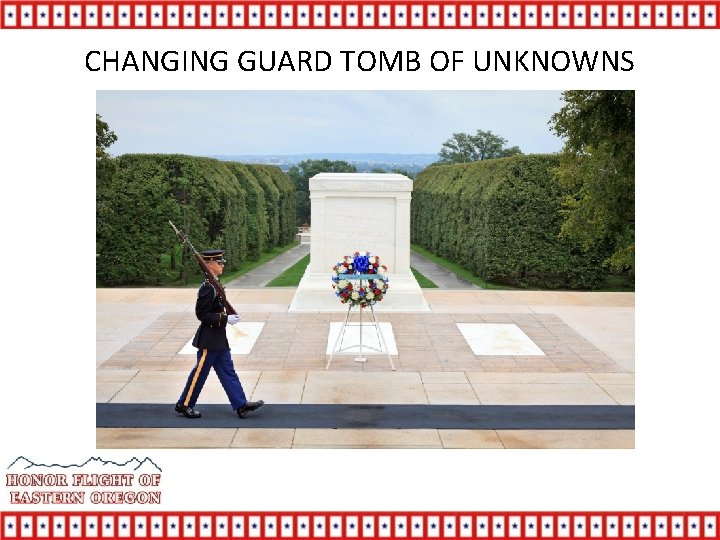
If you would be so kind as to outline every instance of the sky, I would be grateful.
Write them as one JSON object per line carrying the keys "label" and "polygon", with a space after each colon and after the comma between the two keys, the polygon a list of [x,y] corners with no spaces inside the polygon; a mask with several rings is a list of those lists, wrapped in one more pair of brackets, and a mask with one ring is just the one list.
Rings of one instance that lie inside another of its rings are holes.
{"label": "sky", "polygon": [[109,149],[110,154],[141,153],[180,153],[192,155],[250,155],[324,153],[374,153],[435,154],[454,133],[475,133],[479,130],[491,131],[507,140],[507,146],[519,146],[523,153],[552,153],[562,149],[562,140],[550,132],[549,118],[563,106],[561,91],[97,91],[96,111],[119,138]]}

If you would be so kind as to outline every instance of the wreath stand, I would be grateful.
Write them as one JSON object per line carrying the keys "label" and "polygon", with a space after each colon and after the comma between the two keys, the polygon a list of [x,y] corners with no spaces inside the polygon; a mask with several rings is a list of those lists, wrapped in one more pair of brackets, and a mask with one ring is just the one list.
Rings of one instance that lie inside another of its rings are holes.
{"label": "wreath stand", "polygon": [[[390,364],[392,371],[396,370],[383,335],[376,317],[375,316],[372,304],[370,304],[370,321],[364,326],[372,325],[378,337],[378,343],[382,348],[377,348],[363,343],[363,310],[368,309],[351,303],[348,308],[347,314],[329,357],[327,364],[325,368],[327,371],[335,355],[358,355],[353,360],[357,362],[366,362],[367,360],[363,354],[370,355],[386,355]],[[359,353],[348,352],[346,351],[358,347],[358,344],[352,344],[343,348],[343,340],[348,327],[359,327]],[[363,286],[363,280],[370,279],[377,279],[381,276],[372,274],[358,274],[344,276],[343,279],[360,280],[359,286]],[[359,323],[353,323],[349,322],[353,308],[359,309]],[[373,352],[364,352],[369,350]]]}

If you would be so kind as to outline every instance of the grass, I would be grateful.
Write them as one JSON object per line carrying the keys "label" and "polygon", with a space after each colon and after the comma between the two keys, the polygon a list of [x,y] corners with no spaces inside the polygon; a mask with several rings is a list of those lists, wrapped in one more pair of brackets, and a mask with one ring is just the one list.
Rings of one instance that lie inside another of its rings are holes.
{"label": "grass", "polygon": [[310,261],[310,255],[308,254],[301,259],[296,263],[281,274],[269,282],[265,287],[293,287],[298,285]]}
{"label": "grass", "polygon": [[485,289],[501,289],[510,290],[515,288],[513,287],[491,283],[486,281],[475,275],[470,271],[455,263],[443,259],[435,255],[423,248],[414,244],[411,244],[411,250],[417,253],[452,272],[460,277]]}
{"label": "grass", "polygon": [[411,270],[421,288],[437,288],[438,286],[433,282],[427,278],[414,268],[411,267]]}
{"label": "grass", "polygon": [[[310,261],[310,255],[308,254],[281,274],[269,282],[265,287],[297,287]],[[421,288],[435,288],[438,286],[413,268],[411,270],[415,276]]]}

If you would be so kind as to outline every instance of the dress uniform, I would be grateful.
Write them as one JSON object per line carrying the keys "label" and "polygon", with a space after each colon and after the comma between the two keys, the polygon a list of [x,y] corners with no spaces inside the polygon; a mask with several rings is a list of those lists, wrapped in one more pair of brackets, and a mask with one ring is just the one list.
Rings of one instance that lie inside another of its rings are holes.
{"label": "dress uniform", "polygon": [[[176,412],[183,414],[186,418],[198,418],[202,415],[194,408],[211,368],[214,369],[229,399],[233,410],[242,418],[249,412],[255,410],[264,404],[262,400],[255,402],[248,401],[233,365],[230,348],[226,333],[227,324],[233,324],[240,320],[238,315],[226,315],[224,304],[207,278],[198,290],[195,312],[200,324],[195,334],[192,345],[197,348],[197,362],[189,374],[185,387],[175,407]],[[213,262],[224,266],[224,250],[210,250],[200,254],[207,263]]]}

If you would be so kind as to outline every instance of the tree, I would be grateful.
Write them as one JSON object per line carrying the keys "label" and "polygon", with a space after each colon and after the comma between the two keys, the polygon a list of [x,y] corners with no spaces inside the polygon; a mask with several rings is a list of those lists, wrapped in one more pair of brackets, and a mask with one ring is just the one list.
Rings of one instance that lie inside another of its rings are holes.
{"label": "tree", "polygon": [[106,150],[115,142],[117,141],[117,137],[115,133],[111,131],[108,124],[102,120],[100,115],[96,113],[96,159],[105,158],[110,157]]}
{"label": "tree", "polygon": [[522,155],[522,152],[518,146],[512,146],[514,147],[507,148],[503,148],[500,153],[501,154],[497,157],[510,157],[516,155]]}
{"label": "tree", "polygon": [[635,165],[634,161],[635,129],[634,91],[567,91],[563,93],[564,107],[550,119],[551,129],[566,140],[561,156],[561,163],[557,173],[558,181],[572,192],[563,203],[565,220],[560,235],[581,241],[585,248],[607,244],[611,253],[604,262],[613,270],[634,273],[635,233],[634,229]]}
{"label": "tree", "polygon": [[100,115],[96,113],[96,189],[107,186],[112,180],[112,178],[116,171],[116,165],[115,161],[107,151],[107,148],[117,141],[117,137],[115,133],[111,131],[108,124],[102,120]]}
{"label": "tree", "polygon": [[507,142],[507,140],[489,131],[478,130],[476,134],[472,135],[464,133],[454,133],[452,137],[443,143],[442,147],[439,153],[440,157],[440,163],[462,163],[479,161],[501,157],[506,157],[522,153],[518,147],[506,148],[504,146]]}
{"label": "tree", "polygon": [[457,163],[477,161],[479,159],[473,136],[465,133],[454,133],[453,136],[444,143],[439,153],[441,163]]}
{"label": "tree", "polygon": [[356,167],[344,161],[331,161],[327,159],[321,160],[305,160],[290,168],[287,174],[294,184],[296,193],[296,222],[298,226],[310,222],[309,179],[317,174],[327,172],[352,173],[357,171]]}

